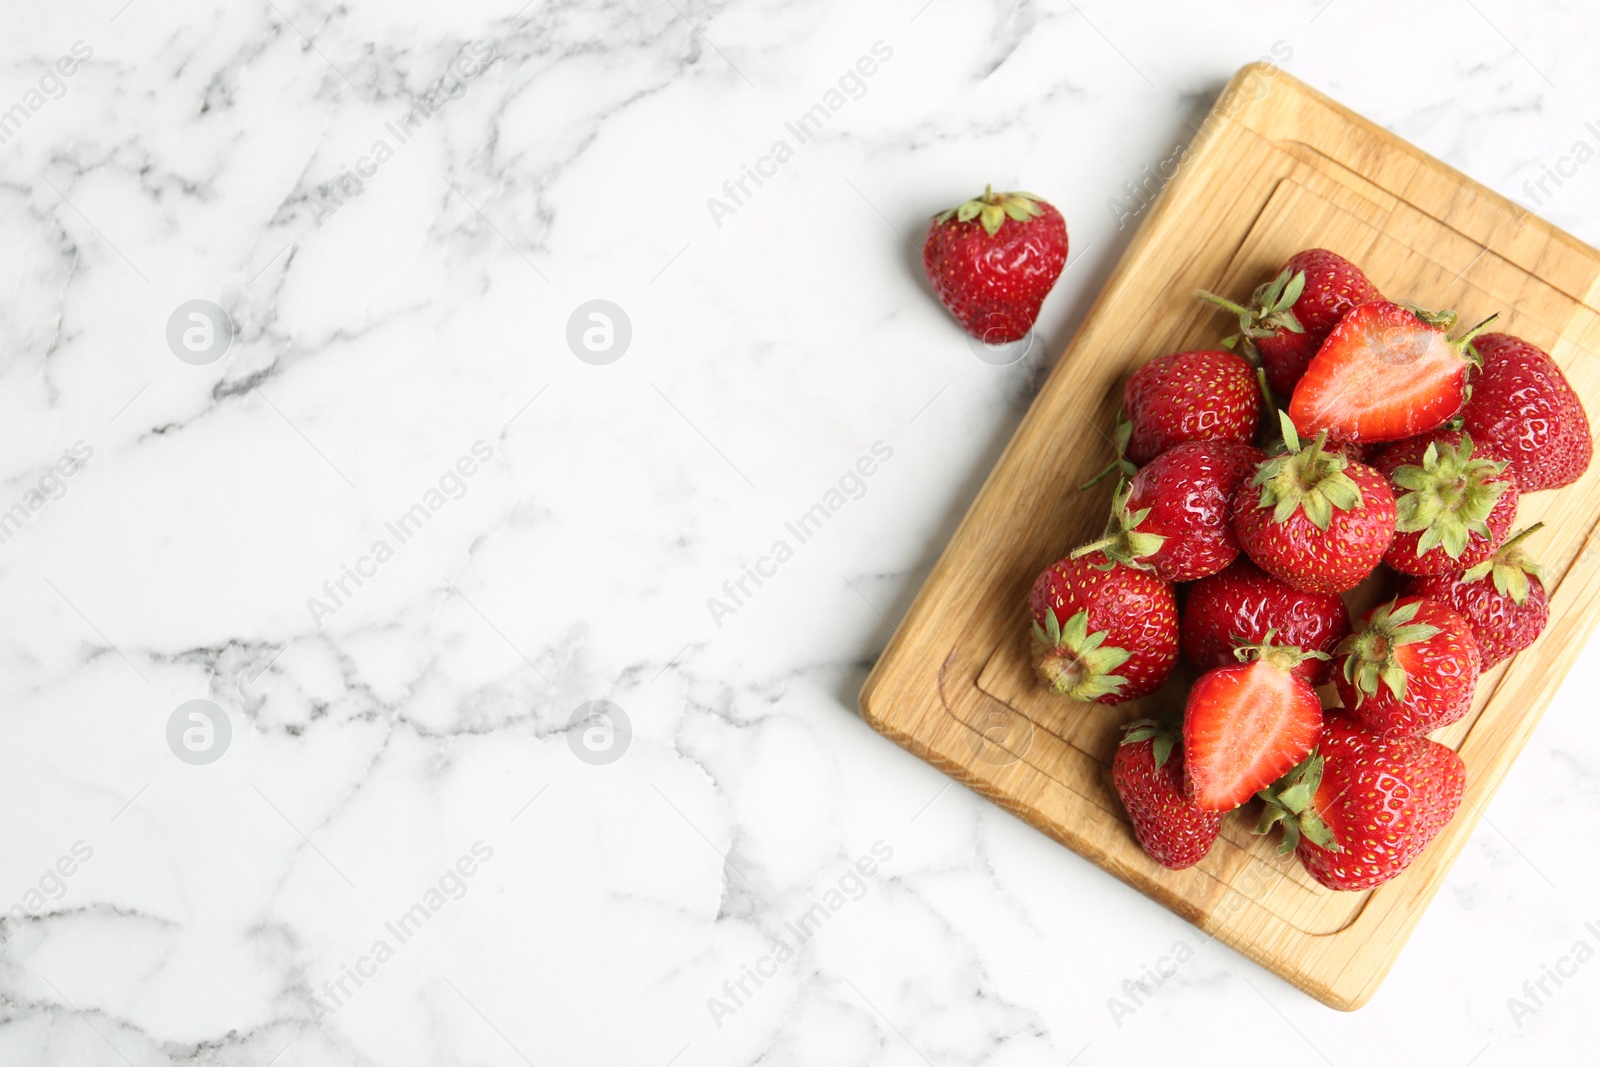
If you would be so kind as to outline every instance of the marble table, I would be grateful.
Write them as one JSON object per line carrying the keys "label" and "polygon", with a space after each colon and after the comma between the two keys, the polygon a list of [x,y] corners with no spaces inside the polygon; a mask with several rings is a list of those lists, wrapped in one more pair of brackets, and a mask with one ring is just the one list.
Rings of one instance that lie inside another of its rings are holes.
{"label": "marble table", "polygon": [[[1600,242],[1600,16],[1581,3],[1222,2],[1204,6],[1053,2],[504,2],[70,0],[9,6],[0,19],[0,217],[6,248],[0,322],[0,805],[1,1063],[24,1065],[349,1065],[1126,1064],[1182,1046],[1187,1063],[1230,1063],[1254,1040],[1300,1062],[1571,1063],[1590,1049],[1600,950],[1600,741],[1592,721],[1600,654],[1580,661],[1379,995],[1355,1015],[1331,1012],[873,733],[854,712],[855,691],[1207,106],[1234,68],[1265,57],[1590,242]],[[926,217],[990,183],[1043,194],[1068,217],[1073,257],[1024,360],[1003,367],[978,359],[921,280],[916,249]],[[828,521],[790,530],[819,501]]]}

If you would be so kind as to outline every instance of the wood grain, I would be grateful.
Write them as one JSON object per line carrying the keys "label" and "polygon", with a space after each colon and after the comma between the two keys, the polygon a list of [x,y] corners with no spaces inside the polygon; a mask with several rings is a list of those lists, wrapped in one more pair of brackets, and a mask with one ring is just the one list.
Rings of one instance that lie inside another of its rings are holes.
{"label": "wood grain", "polygon": [[[861,713],[876,729],[1317,998],[1338,1009],[1356,1009],[1374,994],[1596,622],[1600,583],[1596,470],[1572,487],[1523,497],[1517,524],[1547,523],[1532,545],[1545,564],[1553,615],[1539,644],[1483,676],[1471,715],[1434,736],[1459,750],[1467,767],[1467,795],[1459,815],[1408,872],[1372,892],[1338,893],[1321,888],[1236,813],[1206,860],[1188,871],[1170,872],[1147,858],[1135,842],[1109,780],[1109,758],[1120,723],[1180,704],[1193,674],[1182,669],[1160,693],[1116,708],[1075,703],[1041,689],[1031,673],[1026,636],[1025,591],[1043,567],[1100,531],[1110,488],[1082,494],[1075,487],[1112,458],[1108,436],[1128,373],[1150,358],[1187,348],[1214,347],[1230,323],[1191,297],[1197,287],[1242,297],[1300,248],[1325,246],[1358,262],[1386,294],[1426,306],[1457,308],[1467,323],[1500,311],[1499,329],[1524,337],[1552,352],[1591,411],[1600,411],[1600,254],[1269,65],[1243,67],[1228,86],[1033,404],[861,691]],[[1349,598],[1360,609],[1383,592],[1366,586]]]}

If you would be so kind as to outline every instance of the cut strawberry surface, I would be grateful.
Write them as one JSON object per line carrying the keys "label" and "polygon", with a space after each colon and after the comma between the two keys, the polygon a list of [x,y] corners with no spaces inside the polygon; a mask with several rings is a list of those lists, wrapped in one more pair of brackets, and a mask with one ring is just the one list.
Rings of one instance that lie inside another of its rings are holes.
{"label": "cut strawberry surface", "polygon": [[1361,305],[1344,317],[1327,338],[1295,387],[1288,411],[1302,434],[1325,432],[1333,439],[1364,442],[1397,441],[1437,428],[1458,413],[1466,400],[1467,370],[1478,362],[1470,341],[1493,321],[1493,317],[1454,340],[1446,332],[1456,321],[1455,312],[1431,313],[1380,300]]}
{"label": "cut strawberry surface", "polygon": [[1315,746],[1322,730],[1321,702],[1309,684],[1291,672],[1308,654],[1289,646],[1262,645],[1243,648],[1240,654],[1260,657],[1254,662],[1207,671],[1193,686],[1186,703],[1183,732],[1188,788],[1195,806],[1205,810],[1226,811],[1236,808],[1296,766]]}

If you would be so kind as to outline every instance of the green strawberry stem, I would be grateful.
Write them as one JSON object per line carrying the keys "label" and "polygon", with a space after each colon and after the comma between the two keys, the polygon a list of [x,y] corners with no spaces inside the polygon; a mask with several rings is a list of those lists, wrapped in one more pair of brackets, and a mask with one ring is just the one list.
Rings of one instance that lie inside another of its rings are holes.
{"label": "green strawberry stem", "polygon": [[1277,852],[1283,855],[1294,851],[1302,835],[1321,848],[1336,852],[1341,850],[1332,833],[1311,805],[1323,776],[1325,761],[1319,752],[1314,751],[1307,758],[1277,781],[1256,795],[1265,803],[1265,808],[1254,830],[1255,834],[1267,834],[1274,825],[1282,825],[1285,834]]}
{"label": "green strawberry stem", "polygon": [[1022,224],[1043,214],[1039,197],[1026,191],[994,193],[991,186],[986,186],[984,194],[980,197],[969,200],[936,216],[935,221],[942,224],[954,220],[961,222],[979,221],[988,235],[994,236],[1008,218]]}
{"label": "green strawberry stem", "polygon": [[1118,457],[1104,469],[1079,486],[1080,491],[1089,490],[1115,472],[1129,478],[1137,474],[1137,469],[1125,456],[1131,438],[1133,426],[1125,417],[1119,416],[1111,439]]}
{"label": "green strawberry stem", "polygon": [[1492,535],[1486,521],[1510,483],[1501,478],[1507,462],[1473,456],[1473,441],[1464,433],[1455,449],[1430,441],[1419,463],[1399,466],[1391,476],[1394,483],[1407,491],[1396,500],[1396,530],[1403,533],[1422,532],[1415,550],[1419,557],[1441,544],[1450,559],[1459,559],[1474,533],[1488,540]]}
{"label": "green strawberry stem", "polygon": [[1329,654],[1316,650],[1308,650],[1292,645],[1273,643],[1279,630],[1270,628],[1260,644],[1238,643],[1234,650],[1235,658],[1245,663],[1258,661],[1286,672],[1291,671],[1307,659],[1330,660]]}
{"label": "green strawberry stem", "polygon": [[1075,549],[1070,558],[1077,559],[1096,552],[1102,553],[1113,562],[1148,570],[1149,566],[1138,561],[1157,553],[1166,540],[1165,536],[1137,530],[1152,509],[1147,508],[1131,513],[1127,506],[1131,491],[1131,485],[1125,480],[1119,484],[1113,496],[1110,519],[1104,537]]}
{"label": "green strawberry stem", "polygon": [[1124,736],[1120,743],[1125,745],[1151,740],[1154,765],[1158,769],[1165,764],[1173,751],[1181,742],[1181,719],[1168,717],[1163,719],[1145,719],[1132,721],[1123,727]]}
{"label": "green strawberry stem", "polygon": [[1397,599],[1375,609],[1363,627],[1343,640],[1336,651],[1345,658],[1344,677],[1356,688],[1358,706],[1368,697],[1376,695],[1380,683],[1387,687],[1396,700],[1404,700],[1408,673],[1399,660],[1396,650],[1405,645],[1428,640],[1441,632],[1438,627],[1413,621],[1423,602],[1419,600],[1397,608]]}
{"label": "green strawberry stem", "polygon": [[1273,508],[1272,523],[1286,523],[1298,508],[1321,531],[1329,529],[1334,510],[1347,511],[1362,503],[1361,489],[1345,471],[1348,460],[1339,454],[1323,452],[1326,434],[1319,434],[1309,448],[1303,449],[1297,432],[1287,412],[1279,412],[1286,452],[1260,464],[1251,484],[1259,489],[1257,508]]}

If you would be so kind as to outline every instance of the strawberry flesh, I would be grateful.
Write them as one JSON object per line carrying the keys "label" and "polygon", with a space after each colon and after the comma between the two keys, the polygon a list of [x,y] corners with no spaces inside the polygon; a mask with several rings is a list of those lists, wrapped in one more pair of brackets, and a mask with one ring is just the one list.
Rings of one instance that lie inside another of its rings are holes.
{"label": "strawberry flesh", "polygon": [[1185,708],[1183,746],[1190,796],[1198,808],[1214,811],[1231,811],[1293,768],[1314,748],[1321,732],[1322,716],[1320,700],[1310,685],[1287,670],[1262,661],[1210,670],[1193,685]]}

